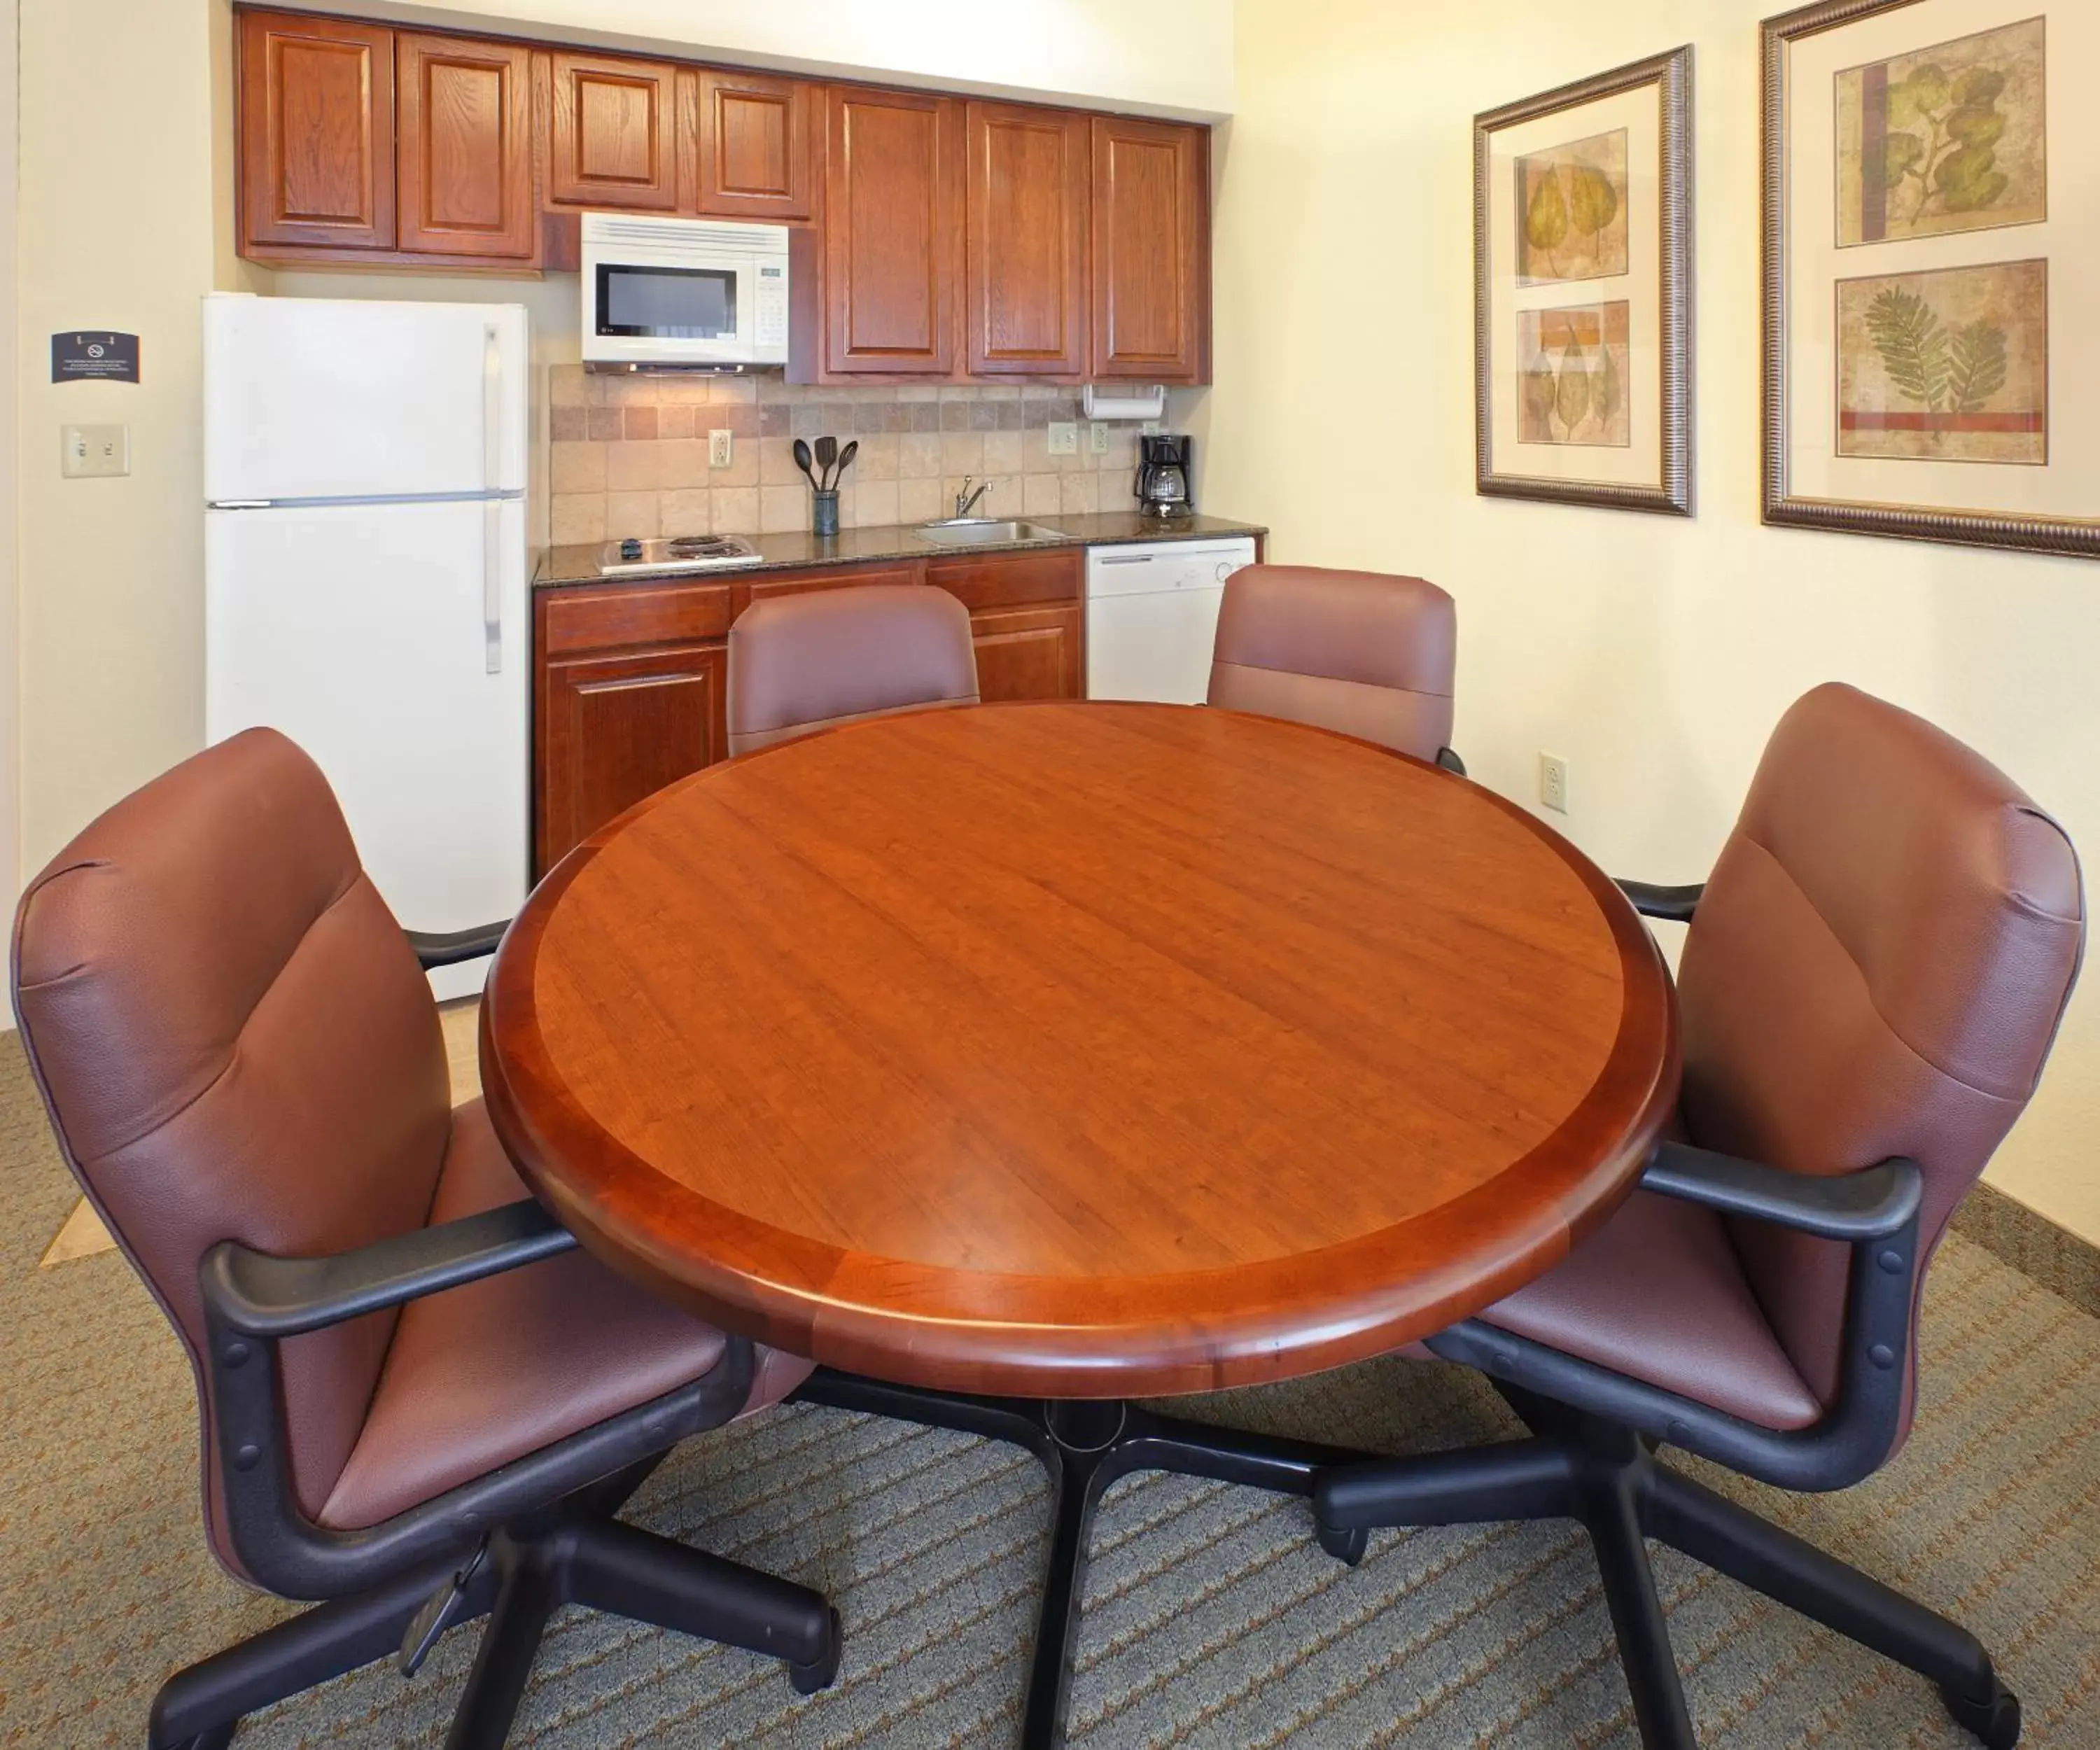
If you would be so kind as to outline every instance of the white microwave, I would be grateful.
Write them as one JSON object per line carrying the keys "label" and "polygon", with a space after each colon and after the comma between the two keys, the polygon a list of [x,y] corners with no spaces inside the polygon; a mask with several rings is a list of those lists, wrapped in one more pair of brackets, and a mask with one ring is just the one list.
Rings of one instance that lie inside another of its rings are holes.
{"label": "white microwave", "polygon": [[752,367],[785,364],[788,356],[789,255],[788,229],[782,226],[593,213],[581,217],[581,353],[585,363]]}

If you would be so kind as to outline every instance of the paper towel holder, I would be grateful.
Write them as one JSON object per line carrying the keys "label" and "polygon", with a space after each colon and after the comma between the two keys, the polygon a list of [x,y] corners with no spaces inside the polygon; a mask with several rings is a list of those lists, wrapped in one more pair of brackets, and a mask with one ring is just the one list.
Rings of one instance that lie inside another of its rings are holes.
{"label": "paper towel holder", "polygon": [[1158,421],[1166,417],[1167,393],[1163,384],[1147,386],[1099,386],[1089,383],[1083,387],[1081,400],[1083,416],[1088,420]]}

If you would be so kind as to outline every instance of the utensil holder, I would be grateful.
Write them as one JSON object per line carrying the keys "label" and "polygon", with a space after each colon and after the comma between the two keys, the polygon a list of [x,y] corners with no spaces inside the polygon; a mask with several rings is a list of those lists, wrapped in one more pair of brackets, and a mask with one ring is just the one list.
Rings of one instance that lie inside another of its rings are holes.
{"label": "utensil holder", "polygon": [[818,537],[836,536],[839,531],[839,494],[836,488],[815,491],[813,495],[811,533]]}

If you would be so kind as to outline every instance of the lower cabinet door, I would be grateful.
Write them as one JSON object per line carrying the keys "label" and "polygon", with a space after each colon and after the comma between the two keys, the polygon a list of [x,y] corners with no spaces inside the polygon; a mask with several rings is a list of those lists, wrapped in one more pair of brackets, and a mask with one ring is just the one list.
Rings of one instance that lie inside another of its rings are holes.
{"label": "lower cabinet door", "polygon": [[548,663],[543,672],[540,704],[540,808],[536,833],[539,873],[543,873],[600,825],[665,785],[726,756],[726,694],[728,663],[725,643],[716,641],[639,654]]}
{"label": "lower cabinet door", "polygon": [[981,698],[986,701],[1073,699],[1081,697],[1083,609],[1077,604],[977,611],[971,617]]}

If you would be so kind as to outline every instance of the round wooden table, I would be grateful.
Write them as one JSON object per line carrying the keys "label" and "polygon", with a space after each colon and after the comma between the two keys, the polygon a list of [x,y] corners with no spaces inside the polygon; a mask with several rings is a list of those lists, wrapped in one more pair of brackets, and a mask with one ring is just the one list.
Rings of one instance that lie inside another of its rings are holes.
{"label": "round wooden table", "polygon": [[871,720],[708,769],[650,798],[577,848],[527,901],[496,959],[483,1012],[483,1078],[494,1123],[533,1191],[603,1260],[726,1327],[824,1363],[806,1395],[1026,1441],[1061,1479],[1058,1528],[1026,1736],[1055,1742],[1087,1514],[1110,1478],[1151,1464],[1306,1492],[1317,1465],[1353,1456],[1145,1415],[1121,1400],[1273,1380],[1367,1357],[1449,1326],[1549,1268],[1630,1192],[1678,1092],[1674,996],[1648,930],[1608,878],[1525,812],[1453,774],[1336,734],[1222,711],[1098,703],[988,706]]}

